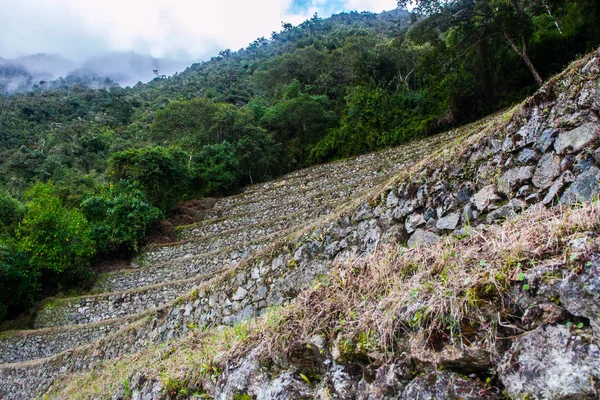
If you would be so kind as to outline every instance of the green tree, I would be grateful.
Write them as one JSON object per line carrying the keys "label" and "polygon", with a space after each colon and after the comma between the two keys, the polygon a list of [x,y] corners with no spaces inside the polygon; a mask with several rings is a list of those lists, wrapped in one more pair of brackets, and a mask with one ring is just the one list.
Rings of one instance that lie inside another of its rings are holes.
{"label": "green tree", "polygon": [[65,207],[54,191],[53,183],[38,183],[26,192],[27,213],[19,225],[16,235],[19,247],[28,258],[31,266],[34,270],[48,273],[59,282],[71,282],[81,280],[87,275],[89,263],[95,253],[95,243],[90,239],[91,228],[85,216],[77,209],[70,210]]}
{"label": "green tree", "polygon": [[278,171],[277,166],[277,162],[280,156],[280,148],[270,134],[261,130],[258,130],[253,134],[244,135],[235,145],[235,150],[241,173],[248,178],[248,182],[252,185],[255,181],[259,182],[271,177]]}
{"label": "green tree", "polygon": [[27,210],[25,206],[20,202],[9,195],[9,194],[0,192],[0,236],[6,235],[11,236],[24,216]]}
{"label": "green tree", "polygon": [[137,252],[140,244],[149,227],[162,216],[160,210],[150,205],[145,201],[143,193],[138,189],[136,184],[132,184],[122,180],[118,185],[111,185],[105,189],[103,194],[89,197],[80,204],[82,211],[92,225],[91,237],[98,245],[98,251],[106,253],[118,251],[125,252]]}
{"label": "green tree", "polygon": [[228,141],[223,143],[211,145],[206,145],[198,155],[194,157],[194,168],[196,179],[196,189],[203,194],[222,194],[227,192],[235,187],[239,180],[239,163],[235,155],[235,149]]}
{"label": "green tree", "polygon": [[524,63],[539,86],[543,85],[543,79],[529,57],[529,43],[532,30],[532,15],[540,4],[538,0],[409,0],[397,0],[398,6],[403,7],[411,3],[417,3],[417,10],[428,15],[436,14],[449,19],[452,24],[459,25],[467,24],[467,29],[474,31],[479,31],[481,35],[500,35],[505,41],[509,47]]}
{"label": "green tree", "polygon": [[326,96],[313,96],[293,91],[293,97],[284,99],[268,109],[260,121],[263,127],[272,133],[277,142],[282,143],[283,157],[282,163],[288,170],[306,165],[310,148],[316,144],[326,133],[329,129],[335,127],[338,122],[338,117],[331,109],[331,104]]}
{"label": "green tree", "polygon": [[165,148],[156,146],[152,146],[113,153],[109,161],[109,176],[116,185],[122,180],[138,184],[150,204],[158,208],[163,212],[169,211],[188,192],[192,176],[189,166],[189,154],[176,147]]}

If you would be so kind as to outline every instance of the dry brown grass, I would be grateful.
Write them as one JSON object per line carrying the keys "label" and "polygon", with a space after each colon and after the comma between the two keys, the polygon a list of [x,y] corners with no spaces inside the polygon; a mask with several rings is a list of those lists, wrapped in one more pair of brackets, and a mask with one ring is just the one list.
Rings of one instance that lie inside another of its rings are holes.
{"label": "dry brown grass", "polygon": [[488,351],[494,352],[499,325],[515,327],[514,302],[511,298],[511,285],[520,284],[521,274],[539,263],[548,263],[564,266],[567,274],[571,261],[567,243],[576,236],[599,228],[600,207],[595,203],[583,207],[550,210],[535,209],[517,219],[498,226],[490,226],[464,239],[447,237],[434,246],[408,249],[397,246],[382,247],[373,255],[365,259],[359,259],[340,265],[313,287],[300,295],[292,306],[285,309],[282,318],[283,323],[276,329],[266,329],[248,343],[262,342],[270,355],[274,357],[299,343],[306,343],[315,335],[325,336],[330,342],[343,341],[354,351],[378,353],[384,358],[401,350],[408,336],[425,336],[433,349],[445,343],[460,346],[486,346]]}

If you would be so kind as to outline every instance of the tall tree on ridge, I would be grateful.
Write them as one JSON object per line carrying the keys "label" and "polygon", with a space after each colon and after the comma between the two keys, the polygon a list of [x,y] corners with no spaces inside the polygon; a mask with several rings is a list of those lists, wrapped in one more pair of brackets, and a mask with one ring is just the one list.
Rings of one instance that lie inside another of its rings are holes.
{"label": "tall tree on ridge", "polygon": [[416,4],[415,11],[428,15],[438,14],[450,18],[452,23],[460,24],[469,23],[471,29],[484,30],[491,34],[499,34],[504,38],[510,48],[524,63],[539,86],[543,85],[543,79],[529,57],[527,31],[529,25],[528,16],[536,7],[542,6],[541,0],[397,0],[398,7],[404,7],[410,4]]}

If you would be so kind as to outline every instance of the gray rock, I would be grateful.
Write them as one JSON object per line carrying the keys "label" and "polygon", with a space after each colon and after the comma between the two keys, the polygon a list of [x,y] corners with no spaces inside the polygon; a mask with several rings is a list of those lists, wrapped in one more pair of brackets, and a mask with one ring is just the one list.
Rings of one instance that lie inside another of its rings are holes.
{"label": "gray rock", "polygon": [[562,154],[566,152],[575,153],[582,149],[596,139],[600,130],[597,124],[589,123],[578,127],[570,131],[562,133],[559,135],[554,144],[554,148],[558,154]]}
{"label": "gray rock", "polygon": [[556,179],[549,189],[548,192],[541,202],[545,205],[549,205],[552,201],[556,200],[558,201],[557,197],[560,192],[564,186],[568,183],[576,181],[574,175],[569,171],[564,172],[558,179]]}
{"label": "gray rock", "polygon": [[588,318],[597,336],[600,335],[600,258],[597,256],[590,261],[590,264],[585,265],[581,274],[571,274],[560,286],[560,297],[562,305],[572,314],[578,316]]}
{"label": "gray rock", "polygon": [[542,133],[535,145],[535,147],[543,153],[544,153],[551,147],[553,143],[557,133],[556,129],[547,129],[542,132]]}
{"label": "gray rock", "polygon": [[515,197],[520,198],[527,197],[530,193],[531,195],[531,189],[530,185],[524,185],[518,189],[515,195]]}
{"label": "gray rock", "polygon": [[431,245],[436,243],[440,239],[439,236],[431,232],[420,229],[417,229],[413,235],[409,238],[407,245],[409,247],[415,247],[419,245]]}
{"label": "gray rock", "polygon": [[517,163],[522,165],[529,164],[533,162],[536,162],[539,158],[539,154],[534,150],[527,148],[520,152],[516,159]]}
{"label": "gray rock", "polygon": [[573,172],[577,174],[579,174],[588,171],[594,164],[594,160],[592,157],[583,155],[584,156],[578,157],[577,157],[576,161],[573,166]]}
{"label": "gray rock", "polygon": [[460,213],[458,212],[454,212],[444,217],[439,219],[437,222],[436,227],[441,230],[454,230],[457,226],[460,219]]}
{"label": "gray rock", "polygon": [[525,208],[526,204],[522,201],[518,199],[512,199],[509,203],[503,206],[496,210],[489,213],[486,218],[486,223],[490,224],[498,220],[506,219],[516,217],[517,213],[521,211]]}
{"label": "gray rock", "polygon": [[333,387],[334,391],[334,398],[343,399],[354,399],[355,397],[357,384],[352,378],[345,370],[343,366],[333,362],[333,363],[328,374],[328,380]]}
{"label": "gray rock", "polygon": [[579,175],[576,179],[566,191],[561,198],[560,203],[563,204],[571,204],[592,201],[600,192],[600,169],[593,167],[587,171]]}
{"label": "gray rock", "polygon": [[595,150],[593,154],[594,159],[596,162],[596,163],[600,164],[600,148],[599,148]]}
{"label": "gray rock", "polygon": [[496,192],[496,185],[489,185],[484,187],[475,194],[471,199],[471,201],[477,210],[484,211],[491,203],[496,201],[500,199]]}
{"label": "gray rock", "polygon": [[425,211],[424,216],[425,221],[429,221],[430,219],[435,218],[436,214],[436,210],[430,207]]}
{"label": "gray rock", "polygon": [[456,198],[459,204],[463,204],[468,202],[470,199],[470,190],[466,188],[459,190],[456,195]]}
{"label": "gray rock", "polygon": [[546,153],[540,160],[537,167],[532,180],[533,184],[538,188],[543,190],[551,186],[553,181],[560,173],[560,165],[561,161],[560,157],[553,153]]}
{"label": "gray rock", "polygon": [[461,216],[461,220],[464,225],[469,225],[480,216],[480,212],[476,210],[475,211],[470,203],[464,206]]}
{"label": "gray rock", "polygon": [[481,382],[477,378],[469,379],[453,372],[435,371],[426,375],[417,377],[407,386],[402,395],[401,400],[471,400],[494,399],[499,398],[485,389]]}
{"label": "gray rock", "polygon": [[511,169],[505,172],[502,176],[498,181],[498,191],[510,197],[514,188],[518,185],[521,185],[527,182],[533,177],[532,170],[533,168],[529,166],[519,167]]}
{"label": "gray rock", "polygon": [[403,226],[399,225],[393,225],[388,229],[384,232],[381,238],[382,243],[403,243],[408,239],[408,235],[406,231]]}
{"label": "gray rock", "polygon": [[266,388],[262,388],[257,394],[256,399],[259,400],[299,399],[313,399],[312,391],[308,384],[304,382],[294,378],[291,372],[285,372],[269,383],[269,384]]}
{"label": "gray rock", "polygon": [[240,286],[239,286],[232,298],[233,301],[237,301],[241,300],[245,298],[247,293],[247,290]]}
{"label": "gray rock", "polygon": [[547,326],[520,336],[516,339],[511,348],[503,358],[498,370],[500,380],[505,385],[506,391],[511,398],[522,398],[527,397],[539,399],[569,400],[574,399],[597,399],[598,394],[594,384],[600,377],[600,350],[594,342],[573,333],[565,326]]}
{"label": "gray rock", "polygon": [[232,399],[236,393],[250,393],[258,391],[260,387],[266,385],[266,378],[261,370],[259,360],[260,348],[255,348],[237,363],[229,366],[226,374],[222,375],[216,387],[217,391],[214,398]]}
{"label": "gray rock", "polygon": [[419,227],[425,225],[426,222],[422,213],[414,213],[407,217],[406,221],[405,222],[405,228],[408,233],[413,233]]}
{"label": "gray rock", "polygon": [[387,400],[398,399],[400,394],[403,392],[406,386],[414,376],[414,366],[412,362],[400,359],[391,364],[385,364],[377,369],[372,380],[363,378],[359,383],[356,398],[364,400],[378,400],[383,399]]}
{"label": "gray rock", "polygon": [[514,136],[514,145],[518,148],[522,148],[522,147],[535,142],[538,139],[541,128],[544,121],[544,117],[542,111],[537,107],[532,109],[531,114],[528,119],[526,123],[518,131]]}
{"label": "gray rock", "polygon": [[386,204],[388,208],[394,207],[399,204],[399,200],[398,198],[392,190],[388,195],[386,202]]}
{"label": "gray rock", "polygon": [[400,220],[407,216],[413,212],[415,208],[414,203],[414,201],[410,200],[404,200],[394,209],[393,216],[395,219]]}

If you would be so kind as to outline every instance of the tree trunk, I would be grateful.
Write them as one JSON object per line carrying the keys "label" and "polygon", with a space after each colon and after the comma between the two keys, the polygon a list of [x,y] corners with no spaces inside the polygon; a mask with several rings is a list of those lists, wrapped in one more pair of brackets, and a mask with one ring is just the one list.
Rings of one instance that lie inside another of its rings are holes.
{"label": "tree trunk", "polygon": [[530,71],[536,81],[537,85],[541,87],[543,84],[543,80],[539,73],[538,72],[529,58],[528,54],[524,51],[521,56],[522,59]]}
{"label": "tree trunk", "polygon": [[510,47],[512,51],[520,57],[527,67],[534,78],[540,88],[543,84],[543,80],[535,67],[529,58],[526,47],[524,46],[523,50],[519,49],[515,42],[512,39],[504,30],[503,34]]}

